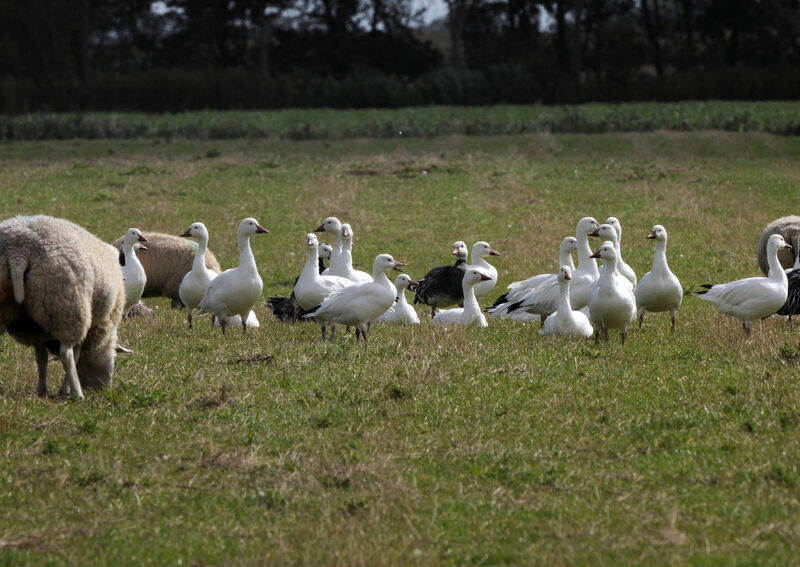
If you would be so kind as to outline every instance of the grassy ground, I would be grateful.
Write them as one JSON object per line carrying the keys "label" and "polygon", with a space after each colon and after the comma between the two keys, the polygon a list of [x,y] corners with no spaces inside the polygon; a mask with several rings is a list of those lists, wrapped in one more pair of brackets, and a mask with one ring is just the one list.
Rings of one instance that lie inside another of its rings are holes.
{"label": "grassy ground", "polygon": [[201,139],[274,138],[294,140],[372,138],[400,138],[457,135],[501,135],[543,133],[582,133],[721,130],[739,132],[764,132],[785,135],[800,135],[800,103],[794,101],[756,102],[686,101],[673,103],[584,104],[580,105],[546,106],[541,105],[473,107],[440,106],[366,110],[296,109],[269,111],[227,111],[189,112],[173,114],[107,113],[0,115],[0,140],[97,139],[160,138]]}
{"label": "grassy ground", "polygon": [[[665,315],[650,315],[622,349],[615,333],[609,344],[541,338],[530,325],[491,320],[489,329],[434,329],[426,318],[418,328],[375,328],[366,352],[349,335],[321,344],[315,326],[279,324],[259,305],[260,328],[251,334],[211,332],[206,320],[189,333],[182,314],[158,299],[155,319],[123,322],[120,339],[136,353],[118,358],[114,389],[88,392],[86,402],[36,398],[33,353],[0,336],[0,564],[311,564],[791,564],[800,552],[800,336],[778,319],[758,324],[751,339],[702,301],[686,296],[674,336]],[[625,259],[642,275],[650,266],[654,246],[644,238],[654,222],[670,230],[668,257],[685,288],[757,274],[754,245],[767,221],[800,210],[800,140],[765,134],[691,133],[556,135],[337,142],[59,142],[0,144],[0,217],[38,212],[68,217],[110,241],[131,226],[180,234],[193,220],[205,221],[223,267],[236,263],[235,227],[242,217],[253,215],[272,232],[252,242],[267,294],[284,293],[302,265],[303,235],[331,213],[351,222],[356,232],[355,264],[364,269],[380,251],[408,262],[412,277],[448,260],[452,241],[486,239],[500,252],[498,294],[510,281],[555,268],[557,244],[583,215],[621,218]],[[52,363],[50,389],[55,391],[63,373]]]}

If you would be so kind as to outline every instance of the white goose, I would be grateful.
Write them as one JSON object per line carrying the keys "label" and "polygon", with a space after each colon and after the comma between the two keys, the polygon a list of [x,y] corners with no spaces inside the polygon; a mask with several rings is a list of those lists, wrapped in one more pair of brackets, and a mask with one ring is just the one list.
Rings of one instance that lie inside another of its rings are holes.
{"label": "white goose", "polygon": [[406,301],[405,292],[406,288],[412,290],[418,283],[410,278],[407,274],[399,274],[395,280],[394,284],[397,293],[395,302],[391,308],[375,319],[376,322],[397,323],[412,325],[421,324],[417,313],[411,305]]}
{"label": "white goose", "polygon": [[588,318],[584,313],[572,310],[569,294],[572,275],[572,269],[567,265],[563,265],[557,274],[560,290],[560,297],[557,311],[545,320],[539,335],[561,335],[587,337],[591,337],[593,330]]}
{"label": "white goose", "polygon": [[327,270],[323,272],[324,276],[328,274],[333,275],[332,271],[338,260],[342,250],[342,224],[337,217],[327,217],[320,225],[314,229],[314,232],[325,232],[333,236],[333,244],[330,259],[330,264]]}
{"label": "white goose", "polygon": [[670,311],[671,330],[674,331],[677,312],[683,298],[683,289],[678,279],[671,271],[668,265],[666,256],[667,238],[667,230],[661,225],[654,225],[647,238],[656,240],[656,247],[651,271],[643,275],[635,291],[639,328],[641,328],[644,316],[646,311],[657,312]]}
{"label": "white goose", "polygon": [[331,269],[327,274],[344,277],[357,283],[374,281],[368,273],[354,269],[352,257],[353,233],[351,226],[347,223],[341,224],[341,242],[342,246],[341,251],[335,263],[331,261]]}
{"label": "white goose", "polygon": [[769,271],[767,277],[751,277],[719,285],[703,284],[706,290],[694,293],[699,298],[710,302],[722,313],[740,320],[746,334],[750,333],[750,322],[775,314],[786,302],[788,290],[787,276],[778,259],[779,248],[792,249],[778,233],[769,237],[766,248]]}
{"label": "white goose", "polygon": [[[319,274],[318,257],[318,249],[319,245],[317,237],[314,233],[307,233],[306,238],[306,260],[300,275],[294,285],[293,291],[296,303],[305,311],[310,311],[317,307],[329,296],[349,286],[353,285],[353,281],[339,276],[323,275]],[[320,319],[316,320],[321,329],[323,341],[326,337],[327,321]],[[335,332],[335,327],[331,332]]]}
{"label": "white goose", "polygon": [[[528,321],[536,321],[540,320],[540,315],[526,312],[518,309],[519,303],[530,290],[549,281],[556,280],[558,274],[546,273],[529,277],[525,280],[514,282],[508,285],[508,292],[498,297],[493,306],[485,310],[493,317],[509,318]],[[575,270],[571,252],[577,250],[577,241],[575,237],[569,236],[563,239],[559,246],[559,266],[568,266],[571,271]]]}
{"label": "white goose", "polygon": [[[185,274],[180,284],[178,293],[181,301],[187,310],[188,329],[193,329],[193,319],[192,312],[200,303],[210,282],[217,277],[218,273],[208,268],[205,259],[205,254],[208,246],[209,236],[206,226],[200,222],[195,222],[180,236],[198,238],[198,247],[193,262],[191,270]],[[251,310],[246,320],[246,325],[251,328],[256,328],[260,325],[255,313]],[[241,318],[237,315],[228,318],[226,325],[241,325]],[[216,319],[216,324],[221,324]]]}
{"label": "white goose", "polygon": [[367,325],[392,306],[396,296],[396,289],[386,276],[386,272],[393,269],[398,270],[407,264],[400,262],[396,262],[390,254],[380,254],[375,259],[373,266],[373,281],[350,285],[327,297],[317,309],[303,316],[356,327],[356,341],[359,342],[359,335],[364,338],[365,347],[368,343],[367,332]]}
{"label": "white goose", "polygon": [[219,318],[223,334],[228,323],[228,318],[237,315],[241,317],[243,333],[246,334],[247,325],[246,321],[249,313],[257,302],[263,288],[263,284],[258,272],[249,241],[251,235],[256,234],[268,233],[269,231],[261,226],[255,218],[246,218],[240,223],[237,233],[238,246],[240,253],[240,262],[238,267],[226,270],[219,275],[210,282],[203,297],[198,306],[198,314],[207,313],[212,313],[212,322]]}
{"label": "white goose", "polygon": [[469,268],[465,273],[462,280],[462,286],[464,298],[464,307],[451,309],[439,310],[433,318],[433,323],[437,325],[449,325],[453,324],[470,326],[487,327],[488,324],[482,312],[475,296],[474,289],[477,284],[488,281],[492,278],[477,268]]}
{"label": "white goose", "polygon": [[[602,241],[611,241],[617,250],[617,271],[630,283],[632,292],[636,286],[636,276],[633,270],[626,264],[623,265],[628,269],[622,269],[623,263],[620,257],[618,236],[618,232],[612,224],[606,223],[601,225],[596,229],[589,236],[601,238]],[[601,265],[598,269],[601,276],[605,268],[605,265]]]}
{"label": "white goose", "polygon": [[471,251],[471,256],[472,264],[467,266],[467,270],[472,269],[477,269],[489,276],[490,280],[483,280],[475,284],[474,289],[475,298],[480,298],[490,293],[496,284],[497,278],[497,270],[484,259],[487,256],[500,256],[501,254],[493,249],[486,241],[479,241],[474,244]]}
{"label": "white goose", "polygon": [[636,311],[635,299],[628,280],[617,271],[618,253],[612,241],[606,241],[592,257],[602,259],[606,266],[591,294],[589,301],[589,318],[595,328],[595,343],[599,340],[601,333],[607,341],[609,329],[619,329],[621,334],[621,342],[623,346],[627,335],[627,327],[634,319]]}
{"label": "white goose", "polygon": [[605,223],[613,226],[617,234],[616,246],[618,254],[618,271],[624,276],[632,282],[634,289],[636,288],[637,284],[635,272],[623,259],[621,251],[622,228],[620,222],[617,218],[612,216],[606,219]]}
{"label": "white goose", "polygon": [[[574,310],[580,310],[588,304],[592,286],[599,276],[598,267],[588,243],[588,235],[600,226],[593,217],[584,217],[577,223],[576,232],[578,267],[573,271],[570,289],[570,302]],[[548,316],[557,310],[560,294],[557,279],[553,278],[546,281],[526,293],[518,308],[527,312],[540,314],[544,317]]]}
{"label": "white goose", "polygon": [[144,250],[148,250],[145,246],[138,243],[147,242],[147,241],[138,228],[130,228],[126,233],[122,244],[120,257],[121,263],[121,270],[123,275],[125,294],[125,304],[123,314],[127,314],[131,307],[140,301],[147,279],[145,271],[136,254],[136,246]]}

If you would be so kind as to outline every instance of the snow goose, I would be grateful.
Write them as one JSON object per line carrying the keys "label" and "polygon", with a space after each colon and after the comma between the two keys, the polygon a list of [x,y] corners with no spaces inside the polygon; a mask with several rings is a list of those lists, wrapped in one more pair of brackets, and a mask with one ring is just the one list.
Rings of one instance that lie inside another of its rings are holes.
{"label": "snow goose", "polygon": [[136,255],[136,246],[143,250],[148,250],[145,246],[138,243],[148,242],[139,229],[131,228],[126,232],[121,249],[120,258],[121,269],[124,281],[125,297],[125,304],[123,313],[127,314],[131,307],[140,301],[147,280],[145,272],[143,267]]}
{"label": "snow goose", "polygon": [[[272,312],[278,321],[294,323],[305,312],[297,305],[294,290],[289,297],[283,296],[272,296],[264,303]],[[318,263],[318,271],[321,275],[327,268],[324,260],[330,258],[332,247],[324,243],[318,245],[317,249]],[[296,285],[299,278],[299,276],[295,278],[292,286]],[[312,233],[308,233],[314,236],[315,242],[317,237]]]}
{"label": "snow goose", "polygon": [[397,293],[395,302],[391,308],[374,320],[377,322],[398,323],[410,325],[415,325],[420,323],[417,313],[411,305],[406,301],[405,294],[405,289],[413,290],[418,283],[410,278],[407,274],[399,274],[394,283]]}
{"label": "snow goose", "polygon": [[[317,236],[313,233],[308,233],[306,237],[306,260],[303,268],[293,287],[293,296],[297,304],[303,311],[299,316],[305,316],[306,312],[311,311],[322,303],[328,296],[341,290],[346,287],[353,285],[354,281],[338,276],[319,274],[317,260],[319,253]],[[326,330],[327,324],[325,320],[318,319],[317,322],[321,329],[323,341],[326,337]]]}
{"label": "snow goose", "polygon": [[[636,286],[636,276],[633,270],[628,265],[623,263],[621,259],[619,245],[618,232],[613,225],[609,223],[604,223],[588,235],[601,238],[604,241],[611,241],[617,250],[617,270],[631,285],[631,289],[634,290]],[[598,268],[600,275],[604,271],[604,265]]]}
{"label": "snow goose", "polygon": [[620,222],[617,218],[612,216],[606,219],[605,224],[611,225],[616,230],[617,237],[615,246],[616,246],[618,254],[618,272],[629,280],[630,280],[635,288],[637,284],[635,272],[623,259],[621,251],[622,228]]}
{"label": "snow goose", "polygon": [[[588,243],[588,235],[600,226],[593,217],[584,217],[577,222],[576,231],[578,266],[573,272],[570,287],[570,301],[574,310],[579,310],[587,306],[592,286],[599,276],[598,267]],[[531,313],[541,314],[544,319],[557,310],[560,294],[557,279],[553,278],[545,281],[525,294],[522,300],[509,306],[509,312],[518,309]]]}
{"label": "snow goose", "polygon": [[314,232],[325,232],[333,236],[333,244],[330,259],[330,265],[327,270],[322,273],[325,274],[329,274],[333,270],[337,263],[342,250],[342,224],[337,217],[327,217],[320,225],[314,229]]}
{"label": "snow goose", "polygon": [[788,292],[788,283],[786,274],[778,259],[778,249],[792,250],[780,234],[773,234],[768,239],[766,249],[769,268],[768,276],[747,278],[717,285],[706,284],[702,285],[706,290],[694,293],[699,298],[710,302],[722,313],[740,320],[746,334],[750,333],[750,322],[775,314],[786,303]]}
{"label": "snow goose", "polygon": [[246,334],[247,324],[247,317],[260,296],[263,286],[250,245],[250,237],[254,234],[268,233],[269,231],[261,226],[255,218],[246,218],[240,223],[237,233],[238,246],[240,253],[240,259],[239,266],[224,271],[210,282],[203,297],[198,306],[198,314],[207,313],[212,313],[212,321],[219,319],[223,335],[229,318],[237,315],[241,317],[243,333]]}
{"label": "snow goose", "polygon": [[560,297],[557,311],[545,320],[539,335],[561,335],[587,337],[591,337],[593,330],[588,318],[584,313],[572,310],[569,294],[572,275],[572,269],[567,265],[562,265],[557,275],[560,291]]}
{"label": "snow goose", "polygon": [[643,275],[635,290],[635,295],[639,328],[641,328],[643,319],[646,311],[657,312],[670,311],[671,330],[674,331],[677,312],[682,300],[683,290],[678,278],[672,273],[668,265],[666,256],[667,238],[667,230],[661,225],[654,225],[647,238],[656,240],[656,247],[651,271]]}
{"label": "snow goose", "polygon": [[[526,312],[519,309],[509,310],[511,306],[522,300],[530,290],[549,281],[555,281],[558,274],[550,273],[534,275],[524,280],[510,283],[508,287],[509,291],[497,298],[493,306],[484,310],[493,317],[510,318],[520,320],[531,320],[535,321],[540,319],[540,315]],[[559,267],[565,265],[569,267],[571,271],[575,270],[571,252],[577,250],[577,241],[575,237],[569,236],[564,238],[559,246]]]}
{"label": "snow goose", "polygon": [[433,323],[437,325],[449,325],[453,324],[470,326],[487,327],[488,324],[481,310],[474,293],[475,286],[481,282],[487,281],[492,277],[475,268],[470,268],[466,270],[462,279],[462,288],[464,299],[464,307],[451,309],[441,310],[437,313],[433,319]]}
{"label": "snow goose", "polygon": [[359,342],[359,335],[364,338],[365,347],[368,343],[367,332],[367,325],[391,307],[395,299],[397,290],[387,277],[386,272],[393,269],[398,270],[407,264],[400,262],[396,262],[390,254],[379,254],[375,259],[373,265],[373,281],[350,285],[330,295],[314,310],[308,313],[304,317],[352,326],[356,326],[356,341]]}
{"label": "snow goose", "polygon": [[[792,316],[800,313],[800,269],[791,269],[786,271],[787,279],[787,298],[783,306],[777,311],[777,315],[788,316],[790,327],[793,327]],[[797,240],[800,241],[800,236]]]}
{"label": "snow goose", "polygon": [[463,241],[456,241],[453,245],[452,255],[456,256],[455,264],[447,266],[440,266],[433,268],[420,280],[415,292],[414,304],[421,303],[431,307],[431,318],[435,316],[436,308],[463,304],[463,296],[462,283],[463,275],[466,270],[467,248]]}
{"label": "snow goose", "polygon": [[367,273],[353,268],[352,254],[353,234],[352,228],[349,224],[345,223],[341,225],[341,251],[335,263],[331,261],[331,268],[326,274],[344,277],[357,283],[373,281],[373,278]]}
{"label": "snow goose", "polygon": [[592,258],[601,258],[606,266],[605,270],[600,274],[597,285],[593,288],[589,301],[589,318],[595,329],[595,343],[599,340],[601,333],[606,341],[609,329],[619,329],[621,334],[621,343],[624,347],[627,334],[627,327],[634,319],[636,311],[636,304],[634,295],[629,282],[624,276],[620,275],[617,269],[618,253],[612,241],[605,241]]}
{"label": "snow goose", "polygon": [[485,260],[485,256],[500,256],[501,254],[493,249],[486,241],[479,241],[474,244],[471,251],[471,256],[472,264],[467,266],[467,270],[472,269],[477,269],[489,276],[490,280],[483,280],[476,283],[473,289],[476,299],[483,297],[490,293],[496,284],[497,278],[497,270]]}

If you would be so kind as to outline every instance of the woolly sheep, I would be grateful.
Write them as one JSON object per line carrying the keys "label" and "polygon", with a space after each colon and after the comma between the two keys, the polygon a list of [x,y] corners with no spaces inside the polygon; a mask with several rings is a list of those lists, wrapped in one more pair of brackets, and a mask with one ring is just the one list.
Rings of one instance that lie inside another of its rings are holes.
{"label": "woolly sheep", "polygon": [[[759,240],[757,247],[757,256],[759,266],[764,274],[768,274],[769,269],[766,254],[766,244],[771,234],[780,234],[786,242],[794,246],[797,241],[797,236],[800,231],[800,216],[787,216],[775,220],[766,226]],[[792,251],[780,249],[778,253],[778,257],[781,264],[785,269],[792,268],[794,264],[796,251]]]}
{"label": "woolly sheep", "polygon": [[41,396],[47,395],[47,374],[48,350],[57,355],[66,371],[61,393],[83,398],[82,387],[111,386],[118,326],[122,315],[125,295],[122,275],[119,268],[117,251],[82,228],[66,220],[41,215],[26,217],[16,217],[0,223],[0,332],[7,331],[17,342],[34,347],[38,371],[37,393]]}
{"label": "woolly sheep", "polygon": [[[172,307],[178,308],[182,307],[178,292],[180,284],[185,274],[191,270],[194,256],[198,246],[197,242],[168,234],[153,232],[142,232],[147,241],[147,250],[136,253],[144,269],[147,277],[147,281],[142,298],[164,296],[172,299]],[[213,253],[207,249],[206,254],[206,266],[217,273],[221,271],[220,265]],[[116,249],[120,248],[123,238],[121,237],[112,244]]]}

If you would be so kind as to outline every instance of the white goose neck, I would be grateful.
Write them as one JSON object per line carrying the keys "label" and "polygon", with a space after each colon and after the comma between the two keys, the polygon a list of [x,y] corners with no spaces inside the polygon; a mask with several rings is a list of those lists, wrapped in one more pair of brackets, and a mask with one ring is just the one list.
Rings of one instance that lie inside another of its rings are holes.
{"label": "white goose neck", "polygon": [[559,281],[560,295],[557,309],[560,315],[565,314],[572,311],[570,300],[570,280]]}
{"label": "white goose neck", "polygon": [[473,316],[480,314],[480,308],[474,293],[474,284],[463,282],[462,287],[464,298],[464,315]]}
{"label": "white goose neck", "polygon": [[312,277],[315,275],[319,278],[318,257],[318,248],[316,247],[313,248],[307,247],[307,254],[302,273],[304,273]]}
{"label": "white goose neck", "polygon": [[559,267],[565,265],[569,266],[574,273],[575,268],[571,252],[571,250],[560,250],[559,255]]}
{"label": "white goose neck", "polygon": [[660,273],[668,272],[669,269],[666,256],[667,240],[657,240],[652,269],[653,272]]}
{"label": "white goose neck", "polygon": [[769,265],[768,278],[773,280],[780,281],[782,280],[786,282],[788,281],[784,270],[778,259],[778,246],[768,243],[767,255],[768,265]]}
{"label": "white goose neck", "polygon": [[207,250],[208,240],[209,239],[208,234],[203,234],[201,233],[199,237],[198,246],[195,256],[193,260],[193,271],[202,271],[205,267],[205,255]]}
{"label": "white goose neck", "polygon": [[597,263],[595,259],[591,257],[592,253],[588,241],[588,236],[586,232],[582,231],[577,233],[576,235],[578,242],[577,250],[578,260],[578,269],[592,275],[596,278],[599,274]]}
{"label": "white goose neck", "polygon": [[240,253],[240,266],[255,271],[257,271],[255,260],[250,245],[250,235],[246,233],[244,234],[238,235],[238,245]]}

